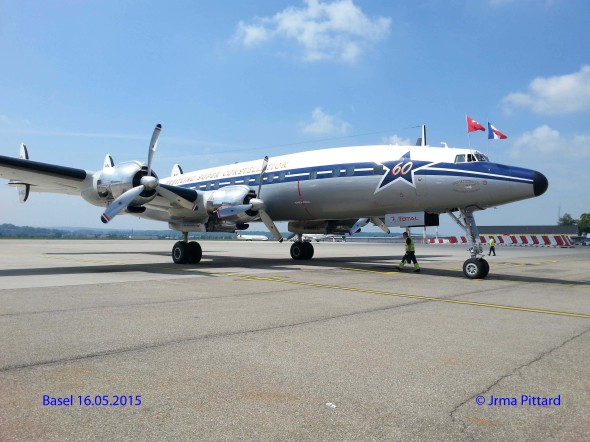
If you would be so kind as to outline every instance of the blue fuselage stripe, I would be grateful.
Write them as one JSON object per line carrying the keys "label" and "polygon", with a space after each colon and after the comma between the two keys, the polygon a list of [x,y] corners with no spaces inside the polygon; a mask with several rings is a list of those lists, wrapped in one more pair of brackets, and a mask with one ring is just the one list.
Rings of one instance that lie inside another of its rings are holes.
{"label": "blue fuselage stripe", "polygon": [[[483,179],[494,181],[505,181],[519,183],[532,183],[532,171],[520,168],[516,168],[484,162],[476,163],[437,163],[415,170],[414,175],[427,176],[465,177]],[[266,172],[263,179],[263,185],[267,185],[334,178],[376,176],[381,176],[385,173],[391,173],[385,168],[376,174],[373,169],[381,165],[374,162],[338,164]],[[253,187],[258,185],[259,174],[247,174],[210,180],[206,180],[190,183],[180,184],[178,186],[202,191],[212,190],[229,185],[247,185]],[[466,170],[466,166],[474,170]]]}

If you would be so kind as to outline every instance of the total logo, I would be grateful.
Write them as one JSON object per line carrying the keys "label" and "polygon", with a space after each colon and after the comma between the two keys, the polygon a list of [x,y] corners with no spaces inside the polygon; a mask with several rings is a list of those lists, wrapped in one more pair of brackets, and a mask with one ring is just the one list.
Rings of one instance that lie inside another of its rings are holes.
{"label": "total logo", "polygon": [[[398,216],[397,219],[397,221],[403,222],[408,221],[419,221],[419,219],[415,216]],[[395,221],[397,217],[393,216],[391,218],[392,221]]]}

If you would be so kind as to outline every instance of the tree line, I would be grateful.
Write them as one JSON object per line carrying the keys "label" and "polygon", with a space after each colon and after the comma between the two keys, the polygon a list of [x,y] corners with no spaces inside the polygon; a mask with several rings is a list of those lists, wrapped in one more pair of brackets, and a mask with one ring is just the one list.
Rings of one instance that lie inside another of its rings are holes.
{"label": "tree line", "polygon": [[569,226],[573,225],[577,226],[579,235],[582,236],[590,233],[590,213],[585,213],[581,214],[580,218],[578,219],[573,218],[569,213],[565,213],[564,215],[560,217],[558,221],[558,225]]}

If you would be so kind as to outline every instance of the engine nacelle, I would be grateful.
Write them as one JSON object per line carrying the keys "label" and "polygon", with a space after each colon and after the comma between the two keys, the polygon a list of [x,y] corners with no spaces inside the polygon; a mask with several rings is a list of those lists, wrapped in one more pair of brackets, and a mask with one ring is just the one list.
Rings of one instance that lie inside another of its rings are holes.
{"label": "engine nacelle", "polygon": [[[137,161],[133,161],[109,167],[104,167],[101,171],[94,174],[93,187],[84,191],[81,196],[92,204],[105,206],[132,188],[141,185],[141,178],[147,175],[147,166]],[[153,200],[156,195],[156,190],[146,190],[136,197],[129,206],[140,206]],[[152,171],[151,175],[157,178],[157,175]]]}
{"label": "engine nacelle", "polygon": [[210,192],[205,198],[206,209],[208,213],[212,213],[218,209],[223,207],[247,204],[256,194],[248,186],[234,185],[233,186],[229,186]]}

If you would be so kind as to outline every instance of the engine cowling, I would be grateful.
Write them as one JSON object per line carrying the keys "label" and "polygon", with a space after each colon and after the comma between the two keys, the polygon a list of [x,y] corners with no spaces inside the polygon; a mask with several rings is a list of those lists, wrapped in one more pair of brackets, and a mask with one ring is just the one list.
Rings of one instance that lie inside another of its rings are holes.
{"label": "engine cowling", "polygon": [[[93,204],[105,206],[129,190],[140,185],[141,178],[147,175],[147,167],[140,162],[136,161],[132,161],[113,166],[105,167],[98,173],[96,173],[93,182],[93,188],[83,192],[82,197]],[[128,205],[133,206],[139,206],[148,203],[154,199],[157,193],[155,189],[150,190],[145,190]],[[157,175],[152,171],[150,175],[157,179]]]}
{"label": "engine cowling", "polygon": [[211,192],[210,194],[206,196],[206,208],[208,213],[212,213],[222,207],[228,207],[246,204],[256,195],[248,186],[233,185],[235,186],[228,186]]}

